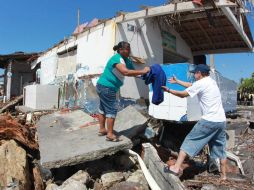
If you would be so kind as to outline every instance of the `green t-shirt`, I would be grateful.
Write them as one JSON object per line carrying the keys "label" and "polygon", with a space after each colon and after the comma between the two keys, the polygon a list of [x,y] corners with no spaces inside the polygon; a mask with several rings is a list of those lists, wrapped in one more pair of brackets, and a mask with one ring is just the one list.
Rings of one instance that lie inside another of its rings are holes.
{"label": "green t-shirt", "polygon": [[124,77],[117,69],[115,66],[117,64],[125,64],[128,69],[133,70],[135,69],[131,60],[127,58],[124,58],[118,53],[111,57],[107,63],[106,67],[105,67],[104,71],[100,77],[97,83],[98,83],[104,86],[109,87],[113,89],[117,92],[122,85],[123,85]]}

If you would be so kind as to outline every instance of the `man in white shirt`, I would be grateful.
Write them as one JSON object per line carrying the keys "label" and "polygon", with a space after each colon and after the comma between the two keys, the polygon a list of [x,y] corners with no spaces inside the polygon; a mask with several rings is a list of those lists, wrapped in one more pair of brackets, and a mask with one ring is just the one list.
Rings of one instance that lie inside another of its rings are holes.
{"label": "man in white shirt", "polygon": [[171,83],[177,83],[187,88],[183,91],[178,91],[170,89],[164,86],[162,88],[167,92],[179,97],[183,98],[188,96],[193,97],[197,95],[201,109],[202,115],[201,120],[197,122],[191,131],[186,137],[180,149],[179,155],[175,164],[175,165],[165,168],[165,171],[171,173],[175,175],[180,175],[181,171],[181,165],[186,157],[187,155],[193,157],[198,154],[207,143],[208,143],[210,150],[210,156],[215,159],[218,158],[220,159],[221,167],[221,179],[226,180],[226,135],[225,131],[226,125],[226,119],[224,110],[222,105],[221,96],[219,89],[216,83],[209,75],[210,70],[208,66],[204,64],[200,64],[192,71],[196,80],[193,84],[179,80],[174,77],[170,78],[169,81]]}

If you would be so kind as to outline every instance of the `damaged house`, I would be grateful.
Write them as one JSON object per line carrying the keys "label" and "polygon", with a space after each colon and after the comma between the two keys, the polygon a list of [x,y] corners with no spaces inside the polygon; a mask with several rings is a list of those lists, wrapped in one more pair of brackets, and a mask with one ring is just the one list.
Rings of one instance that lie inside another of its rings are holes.
{"label": "damaged house", "polygon": [[32,70],[30,65],[32,61],[38,58],[38,54],[37,53],[33,53],[15,52],[16,53],[5,55],[0,55],[0,67],[1,69],[5,69],[4,78],[4,97],[5,95],[8,101],[12,97],[18,96],[23,94],[23,87],[28,84],[34,81],[35,81],[35,71]]}
{"label": "damaged house", "polygon": [[[154,7],[144,7],[139,11],[131,13],[120,12],[115,18],[102,20],[94,19],[89,23],[85,23],[77,27],[72,35],[40,54],[38,58],[33,60],[32,68],[40,68],[40,84],[25,86],[24,102],[25,106],[35,109],[74,108],[78,107],[84,109],[86,113],[77,110],[69,113],[56,112],[41,117],[37,124],[40,152],[40,162],[42,166],[51,169],[71,166],[99,159],[123,149],[129,149],[133,146],[132,137],[125,135],[123,142],[113,144],[95,135],[98,125],[91,116],[96,110],[96,98],[95,85],[98,78],[103,71],[108,60],[114,53],[112,47],[120,41],[126,41],[131,44],[132,54],[131,58],[134,63],[134,67],[138,69],[160,63],[168,78],[174,74],[180,79],[192,81],[194,76],[189,72],[197,63],[199,58],[209,54],[224,53],[253,52],[253,42],[246,16],[246,9],[241,1],[231,1],[219,0],[217,1],[206,1],[203,6],[198,5],[191,1],[179,2],[172,2],[162,6]],[[151,103],[152,90],[150,86],[146,86],[140,78],[130,78],[126,77],[124,86],[120,90],[120,98],[135,101],[141,99],[150,99],[150,103],[148,113],[159,122],[168,122],[174,125],[171,129],[164,124],[158,134],[160,144],[172,150],[172,142],[167,141],[175,137],[177,144],[183,135],[172,130],[186,131],[179,127],[179,121],[193,123],[199,119],[201,115],[195,98],[188,98],[180,99],[165,92],[164,97],[164,102],[157,106]],[[158,156],[154,146],[148,143],[142,144],[144,160],[155,180],[159,185],[161,189],[184,189],[181,181],[163,173],[164,164],[161,160],[168,161],[168,154],[163,156],[160,151]],[[234,111],[236,107],[236,83],[222,76],[211,64],[211,75],[217,82],[222,94],[224,107],[227,112]],[[132,129],[137,126],[146,124],[148,119],[133,108],[128,107],[120,112],[115,126],[116,132],[122,132],[126,124]],[[181,89],[178,86],[167,84],[171,89]]]}
{"label": "damaged house", "polygon": [[[89,84],[96,85],[96,80],[103,70],[107,61],[114,53],[112,47],[120,41],[127,41],[131,44],[132,52],[132,59],[137,69],[157,63],[161,64],[168,77],[174,74],[185,80],[193,81],[193,77],[188,71],[195,63],[195,57],[209,54],[222,53],[245,52],[251,52],[253,47],[253,41],[245,14],[246,10],[241,2],[220,0],[216,1],[206,2],[202,8],[198,5],[190,1],[177,3],[172,2],[163,6],[155,7],[142,7],[144,9],[133,13],[126,13],[120,12],[117,17],[111,19],[103,20],[94,19],[89,23],[85,23],[77,27],[72,36],[62,41],[53,47],[44,52],[33,64],[41,64],[41,85],[54,84],[60,86],[58,105],[54,104],[54,107],[61,107],[66,106],[71,107],[78,106],[83,107],[86,103],[86,95],[83,93]],[[198,111],[191,111],[198,109],[195,99],[186,98],[184,101],[170,94],[165,94],[165,101],[158,106],[151,104],[149,108],[149,114],[156,118],[176,121],[180,121],[184,118],[190,121],[194,121],[199,119],[200,115]],[[228,112],[236,110],[236,83],[223,77],[212,67],[211,75],[218,83],[222,93],[224,109]],[[140,98],[148,99],[152,95],[152,91],[144,83],[141,79],[135,78],[126,78],[125,83],[120,92],[122,98],[130,98],[136,100]],[[179,86],[169,86],[173,89],[179,89]],[[82,77],[88,80],[76,80]]]}

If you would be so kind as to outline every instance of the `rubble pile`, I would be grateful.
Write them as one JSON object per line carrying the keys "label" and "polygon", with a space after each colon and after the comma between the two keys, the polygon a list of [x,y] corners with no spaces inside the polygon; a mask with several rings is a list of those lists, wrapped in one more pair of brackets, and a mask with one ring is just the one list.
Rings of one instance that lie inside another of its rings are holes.
{"label": "rubble pile", "polygon": [[[36,111],[27,113],[23,113],[16,111],[18,112],[6,113],[0,115],[0,153],[1,171],[0,169],[1,182],[0,187],[12,189],[30,190],[34,189],[38,190],[47,189],[63,189],[67,190],[84,189],[108,189],[131,188],[143,190],[148,190],[149,187],[136,159],[121,152],[108,156],[81,164],[77,164],[65,167],[48,169],[42,166],[37,135],[38,131],[37,126],[38,121],[44,116],[56,113],[56,111]],[[72,114],[77,113],[77,110],[63,109],[59,112],[64,119]],[[124,133],[132,135],[135,134],[129,130],[125,130]],[[86,127],[92,127],[97,129],[97,125],[90,125]],[[96,115],[91,115],[94,120],[98,119]],[[135,131],[139,129],[137,120],[136,124]],[[126,123],[125,126],[127,129],[129,125],[134,123]],[[52,124],[49,129],[55,128]],[[79,128],[83,129],[83,127],[77,127],[77,131]],[[133,112],[132,108],[128,108]],[[73,132],[67,130],[65,132]]]}
{"label": "rubble pile", "polygon": [[184,181],[185,186],[189,189],[196,189],[215,190],[234,189],[245,190],[249,190],[253,189],[253,185],[251,181],[246,179],[239,180],[239,179],[235,181],[233,180],[220,181],[217,176],[198,176],[193,180],[189,180],[185,182]]}
{"label": "rubble pile", "polygon": [[20,124],[24,121],[21,120],[15,119],[11,116],[9,115],[1,115],[0,118],[0,139],[5,139],[7,140],[14,139],[23,145],[33,150],[38,150],[38,144],[35,139],[35,135],[36,131],[35,127],[31,125],[24,125]]}
{"label": "rubble pile", "polygon": [[47,190],[53,190],[56,188],[60,190],[65,189],[71,189],[75,190],[84,189],[92,189],[96,190],[107,189],[116,189],[120,187],[130,187],[142,190],[149,190],[148,184],[145,179],[143,174],[139,167],[137,162],[135,158],[129,156],[123,153],[117,153],[116,155],[112,156],[105,157],[105,158],[69,167],[64,167],[56,169],[51,170],[54,177],[54,181],[50,180],[47,183]]}

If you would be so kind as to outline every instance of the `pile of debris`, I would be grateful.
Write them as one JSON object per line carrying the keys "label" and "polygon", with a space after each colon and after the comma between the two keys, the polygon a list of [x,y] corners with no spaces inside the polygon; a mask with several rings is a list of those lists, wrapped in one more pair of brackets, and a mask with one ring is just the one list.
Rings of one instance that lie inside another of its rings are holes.
{"label": "pile of debris", "polygon": [[34,125],[30,124],[29,125],[25,124],[25,120],[20,117],[13,117],[9,114],[5,114],[0,116],[0,154],[0,175],[1,187],[6,187],[9,189],[31,189],[32,186],[36,189],[43,189],[43,181],[40,174],[40,171],[36,162],[39,158],[39,150],[38,144],[36,140],[36,129]]}
{"label": "pile of debris", "polygon": [[[149,186],[138,163],[136,158],[120,151],[132,147],[132,141],[127,138],[131,138],[141,131],[145,129],[144,123],[148,120],[132,107],[129,107],[119,113],[119,118],[116,123],[116,130],[128,137],[123,137],[123,142],[119,143],[106,142],[104,137],[97,137],[98,123],[96,115],[91,116],[79,110],[64,109],[55,111],[38,111],[21,113],[18,108],[15,112],[6,112],[0,116],[0,136],[1,140],[0,149],[0,156],[1,168],[0,172],[1,182],[0,187],[5,189],[22,189],[26,190],[33,189],[39,190],[44,189],[73,189],[112,189],[127,188],[148,190]],[[128,121],[120,118],[127,113],[135,119]],[[73,147],[68,146],[78,138],[80,144],[77,144]],[[73,151],[72,148],[81,151],[70,155]],[[87,138],[82,136],[82,131],[87,134]],[[60,155],[59,159],[62,164],[59,164],[57,155]],[[57,147],[57,142],[62,149]],[[74,139],[63,139],[69,137]],[[67,152],[62,152],[65,148]],[[48,135],[53,133],[53,136]],[[57,141],[53,142],[54,138]],[[83,158],[77,158],[79,156]]]}

